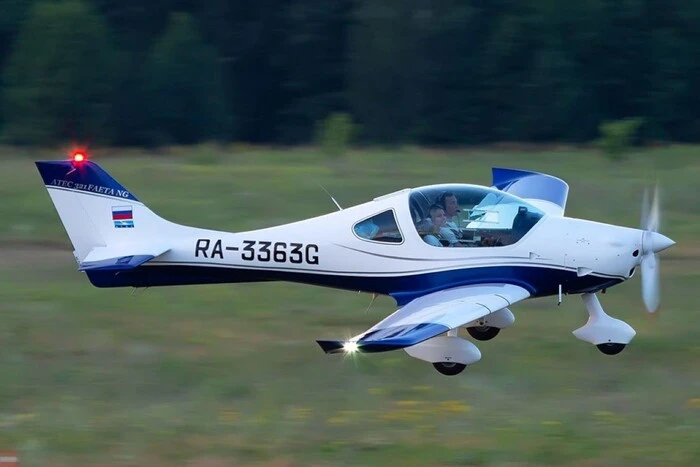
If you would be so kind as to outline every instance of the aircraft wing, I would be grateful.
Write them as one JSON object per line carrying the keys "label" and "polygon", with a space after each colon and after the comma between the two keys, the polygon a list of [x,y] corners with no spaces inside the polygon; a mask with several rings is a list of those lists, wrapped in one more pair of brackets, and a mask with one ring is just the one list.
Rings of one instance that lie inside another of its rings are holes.
{"label": "aircraft wing", "polygon": [[536,172],[505,168],[492,168],[492,186],[500,190],[522,198],[551,215],[563,216],[565,211],[569,188],[566,182],[553,176]]}
{"label": "aircraft wing", "polygon": [[113,247],[97,247],[92,249],[80,263],[79,268],[80,271],[96,270],[122,270],[135,268],[168,251],[171,247],[164,245],[122,245]]}
{"label": "aircraft wing", "polygon": [[[389,351],[409,347],[458,327],[520,301],[531,296],[528,291],[519,286],[507,284],[485,284],[453,288],[422,296],[410,302],[365,332],[348,340],[357,346],[357,351],[367,353]],[[347,341],[327,340],[316,341],[326,353],[337,353],[344,352]]]}

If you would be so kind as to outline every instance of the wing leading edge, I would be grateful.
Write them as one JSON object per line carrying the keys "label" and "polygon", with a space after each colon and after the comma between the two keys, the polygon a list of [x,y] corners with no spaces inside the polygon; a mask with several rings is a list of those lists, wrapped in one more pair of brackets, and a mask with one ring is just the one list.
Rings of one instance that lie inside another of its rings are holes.
{"label": "wing leading edge", "polygon": [[318,345],[327,353],[336,353],[345,352],[349,345],[358,352],[368,353],[390,351],[412,346],[504,308],[529,297],[529,292],[521,287],[509,284],[485,284],[480,285],[460,287],[437,292],[417,298],[401,308],[368,330],[346,341],[332,340],[317,340]]}

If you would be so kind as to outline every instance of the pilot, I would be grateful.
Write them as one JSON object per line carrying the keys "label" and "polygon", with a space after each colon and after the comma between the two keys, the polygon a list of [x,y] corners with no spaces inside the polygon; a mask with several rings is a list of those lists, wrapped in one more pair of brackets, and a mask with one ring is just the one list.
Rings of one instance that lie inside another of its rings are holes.
{"label": "pilot", "polygon": [[459,237],[461,229],[460,224],[459,213],[461,212],[457,198],[455,194],[451,192],[443,192],[438,198],[436,204],[440,205],[444,208],[446,220],[446,226],[453,230],[455,234]]}
{"label": "pilot", "polygon": [[435,246],[455,246],[458,242],[456,235],[446,225],[446,221],[447,221],[444,208],[440,205],[434,203],[429,210],[430,218],[432,225],[429,233],[423,237],[424,241],[429,244]]}

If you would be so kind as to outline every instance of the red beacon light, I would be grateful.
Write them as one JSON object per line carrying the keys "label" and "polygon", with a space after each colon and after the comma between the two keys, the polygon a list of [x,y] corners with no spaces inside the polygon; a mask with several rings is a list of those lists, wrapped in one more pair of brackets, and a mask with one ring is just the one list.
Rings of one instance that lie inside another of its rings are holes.
{"label": "red beacon light", "polygon": [[88,160],[88,156],[86,152],[82,150],[75,150],[70,154],[70,159],[74,166],[82,165],[82,164]]}

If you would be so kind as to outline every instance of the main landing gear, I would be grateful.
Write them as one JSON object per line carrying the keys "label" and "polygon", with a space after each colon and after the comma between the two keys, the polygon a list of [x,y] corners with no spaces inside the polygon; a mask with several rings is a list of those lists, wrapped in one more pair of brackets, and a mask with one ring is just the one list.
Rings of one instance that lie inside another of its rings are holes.
{"label": "main landing gear", "polygon": [[515,318],[512,312],[508,308],[503,308],[464,325],[472,338],[481,341],[487,341],[493,339],[498,335],[501,329],[512,326],[515,322]]}
{"label": "main landing gear", "polygon": [[436,370],[440,373],[444,375],[451,376],[456,375],[462,372],[466,368],[465,364],[450,362],[436,362],[432,364]]}
{"label": "main landing gear", "polygon": [[448,331],[446,336],[440,336],[432,338],[410,347],[404,348],[404,351],[412,357],[431,363],[436,370],[440,373],[447,376],[453,376],[459,374],[465,370],[467,366],[476,362],[481,359],[481,353],[475,345],[467,340],[459,337],[456,329],[452,329]]}
{"label": "main landing gear", "polygon": [[[482,357],[478,348],[468,340],[458,337],[458,329],[454,328],[448,331],[446,336],[437,337],[405,349],[409,355],[431,363],[436,370],[443,375],[452,376],[462,373],[468,365],[475,363]],[[503,308],[497,311],[463,325],[471,337],[480,341],[490,340],[497,336],[501,329],[513,325],[515,318],[511,311],[507,308]]]}
{"label": "main landing gear", "polygon": [[500,328],[489,326],[480,326],[476,327],[468,327],[467,330],[470,335],[475,339],[482,341],[487,341],[492,339],[498,335],[500,331]]}

